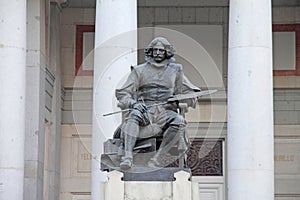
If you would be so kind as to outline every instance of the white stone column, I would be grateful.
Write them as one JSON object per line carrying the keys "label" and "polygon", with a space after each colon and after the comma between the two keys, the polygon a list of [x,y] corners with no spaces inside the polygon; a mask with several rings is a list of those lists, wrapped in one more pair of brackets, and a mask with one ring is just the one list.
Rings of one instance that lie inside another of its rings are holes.
{"label": "white stone column", "polygon": [[1,116],[0,123],[0,199],[23,199],[24,156],[24,144],[25,122],[25,77],[26,55],[26,1],[14,1],[0,1],[0,70],[0,112]]}
{"label": "white stone column", "polygon": [[[102,184],[107,178],[105,174],[100,171],[100,155],[103,151],[103,142],[108,138],[104,135],[113,135],[113,129],[116,128],[114,120],[112,118],[100,119],[99,116],[108,111],[104,111],[105,107],[111,110],[111,106],[114,92],[117,81],[110,80],[106,80],[105,84],[101,84],[103,80],[103,73],[107,73],[107,69],[114,69],[115,74],[109,77],[115,78],[117,73],[120,74],[119,78],[128,71],[129,73],[130,66],[137,64],[137,59],[136,52],[131,52],[137,48],[137,38],[136,34],[132,34],[137,30],[137,4],[136,0],[97,0],[96,9],[95,44],[94,84],[93,113],[92,153],[93,157],[92,164],[92,200],[98,200],[104,198],[100,191],[104,191],[101,188]],[[114,45],[107,41],[114,38],[112,41]],[[119,36],[125,32],[126,37]],[[103,127],[99,121],[105,122]],[[123,58],[122,53],[128,55]],[[126,34],[129,31],[134,31],[130,34]],[[103,48],[103,45],[107,47],[109,48]]]}
{"label": "white stone column", "polygon": [[274,143],[273,138],[273,96],[272,73],[272,39],[271,0],[230,0],[229,34],[228,65],[228,140],[227,144],[228,150],[228,200],[274,200],[274,152],[273,147]]}

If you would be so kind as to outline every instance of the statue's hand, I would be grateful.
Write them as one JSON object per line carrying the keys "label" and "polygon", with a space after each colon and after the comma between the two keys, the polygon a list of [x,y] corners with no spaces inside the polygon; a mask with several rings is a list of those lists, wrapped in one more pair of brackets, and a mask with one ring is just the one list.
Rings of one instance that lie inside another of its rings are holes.
{"label": "statue's hand", "polygon": [[133,104],[132,108],[135,109],[139,110],[141,113],[147,112],[147,106],[143,103],[138,102],[138,103]]}

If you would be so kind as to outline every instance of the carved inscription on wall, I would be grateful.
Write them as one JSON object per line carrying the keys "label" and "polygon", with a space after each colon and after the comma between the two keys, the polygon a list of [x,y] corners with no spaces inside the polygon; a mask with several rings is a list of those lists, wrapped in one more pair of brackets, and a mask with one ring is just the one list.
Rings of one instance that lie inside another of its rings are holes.
{"label": "carved inscription on wall", "polygon": [[78,138],[76,137],[72,139],[72,152],[73,158],[72,156],[71,160],[72,163],[70,167],[72,172],[73,177],[74,176],[79,176],[81,177],[86,176],[90,176],[91,168],[92,157],[91,150],[91,138]]}
{"label": "carved inscription on wall", "polygon": [[276,175],[283,174],[281,175],[294,174],[299,174],[300,172],[299,163],[300,165],[300,158],[299,154],[300,150],[300,141],[295,139],[293,140],[276,140],[275,143],[275,153],[274,157],[275,165],[275,173]]}
{"label": "carved inscription on wall", "polygon": [[222,140],[194,140],[192,143],[190,151],[188,152],[187,163],[188,167],[191,168],[193,177],[194,176],[223,176],[223,153]]}
{"label": "carved inscription on wall", "polygon": [[91,168],[92,156],[88,149],[85,145],[87,145],[91,146],[91,142],[89,141],[84,141],[84,144],[82,141],[78,141],[78,156],[77,171],[80,173],[89,173],[91,172]]}

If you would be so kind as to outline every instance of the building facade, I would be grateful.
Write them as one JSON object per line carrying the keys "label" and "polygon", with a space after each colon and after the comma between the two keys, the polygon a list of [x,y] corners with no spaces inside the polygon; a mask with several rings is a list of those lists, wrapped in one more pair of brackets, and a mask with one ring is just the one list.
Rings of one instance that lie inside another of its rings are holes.
{"label": "building facade", "polygon": [[[69,0],[65,1],[39,0],[29,0],[21,2],[17,1],[0,3],[0,54],[2,61],[0,71],[1,90],[0,111],[4,117],[0,120],[0,199],[24,199],[29,200],[46,199],[74,200],[101,199],[100,188],[103,175],[98,174],[98,156],[103,138],[95,136],[99,131],[94,124],[105,123],[108,137],[119,119],[103,119],[98,116],[107,109],[102,107],[102,100],[108,103],[108,109],[115,109],[112,93],[114,84],[109,78],[112,72],[125,73],[130,70],[130,66],[144,61],[142,49],[154,36],[163,35],[169,38],[177,50],[177,61],[184,64],[185,74],[198,86],[205,89],[219,89],[217,94],[199,100],[196,110],[191,110],[187,116],[189,135],[193,144],[188,160],[193,172],[192,181],[195,186],[194,192],[202,199],[213,200],[258,199],[295,200],[300,199],[300,77],[300,2],[289,0],[255,0],[251,1],[225,0],[166,0],[162,1],[146,0]],[[94,55],[107,55],[101,52],[107,41],[117,41],[129,38],[126,49],[134,49],[126,59],[120,58],[94,64]],[[21,122],[16,127],[15,121]],[[138,27],[138,32],[132,31]]]}

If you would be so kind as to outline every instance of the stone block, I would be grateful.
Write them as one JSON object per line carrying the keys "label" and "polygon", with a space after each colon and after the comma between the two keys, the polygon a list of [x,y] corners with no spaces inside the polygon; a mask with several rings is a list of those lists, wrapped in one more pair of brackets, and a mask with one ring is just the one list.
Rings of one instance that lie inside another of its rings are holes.
{"label": "stone block", "polygon": [[61,24],[66,25],[73,25],[77,23],[83,23],[83,9],[79,8],[66,8],[62,10],[61,19]]}
{"label": "stone block", "polygon": [[[41,63],[41,53],[43,52],[39,51],[31,50],[27,50],[26,55],[26,66],[29,67],[41,67],[39,66],[43,63]],[[45,64],[44,62],[43,64]]]}
{"label": "stone block", "polygon": [[146,0],[146,5],[149,6],[156,6],[158,7],[165,6],[167,7],[180,5],[180,0],[162,0],[164,1],[158,0]]}
{"label": "stone block", "polygon": [[[71,147],[72,145],[72,141],[71,139],[66,137],[62,137],[61,144],[61,160],[65,161],[61,163],[60,169],[61,168],[60,172],[60,176],[62,179],[63,181],[66,177],[67,178],[71,177],[71,173],[70,169],[71,163],[72,151]],[[65,135],[67,130],[62,130],[62,134]]]}
{"label": "stone block", "polygon": [[182,21],[182,8],[180,7],[172,7],[170,8],[169,9],[169,23],[181,23]]}
{"label": "stone block", "polygon": [[274,114],[274,118],[275,124],[291,124],[289,125],[295,124],[299,124],[299,112],[295,111],[275,111]]}
{"label": "stone block", "polygon": [[296,9],[295,13],[296,11],[295,22],[296,23],[300,23],[300,7],[296,7],[295,9]]}
{"label": "stone block", "polygon": [[275,101],[274,104],[274,109],[278,111],[293,111],[295,108],[295,102],[293,101]]}
{"label": "stone block", "polygon": [[208,23],[209,15],[209,9],[207,8],[196,8],[196,23]]}
{"label": "stone block", "polygon": [[275,125],[274,128],[274,132],[275,138],[278,137],[298,137],[299,135],[300,125]]}
{"label": "stone block", "polygon": [[286,100],[289,101],[300,101],[300,95],[299,91],[295,90],[289,91],[287,89],[286,94]]}
{"label": "stone block", "polygon": [[61,65],[62,75],[75,75],[75,53],[73,48],[62,48],[61,51]]}
{"label": "stone block", "polygon": [[92,106],[92,101],[86,101],[88,100],[84,101],[80,100],[81,101],[64,101],[63,105],[63,109],[66,110],[73,110],[71,109],[78,110],[92,110],[93,104]]}
{"label": "stone block", "polygon": [[272,19],[273,23],[294,23],[296,20],[296,8],[294,7],[274,7],[272,11]]}
{"label": "stone block", "polygon": [[284,198],[280,198],[279,200],[299,200],[299,198],[297,196],[296,198],[290,195],[293,194],[297,194],[299,190],[299,180],[298,178],[294,179],[290,179],[278,178],[276,179],[275,180],[275,191],[280,194],[282,195],[280,196]]}
{"label": "stone block", "polygon": [[91,124],[92,122],[92,111],[62,111],[62,123],[65,124],[71,124],[75,123],[82,124]]}
{"label": "stone block", "polygon": [[41,25],[38,23],[29,21],[28,23],[27,21],[27,49],[32,50],[40,50],[42,49],[41,46],[42,45],[41,42],[43,39],[41,39]]}
{"label": "stone block", "polygon": [[86,8],[84,9],[83,10],[83,20],[84,24],[93,24],[91,25],[95,24],[95,9],[93,8]]}
{"label": "stone block", "polygon": [[168,8],[155,8],[155,23],[167,23],[169,21],[168,16],[169,16],[169,12]]}
{"label": "stone block", "polygon": [[92,89],[67,89],[69,90],[65,90],[65,94],[64,98],[66,98],[63,100],[76,101],[92,101],[93,99],[93,93]]}
{"label": "stone block", "polygon": [[196,9],[194,8],[182,8],[182,22],[185,23],[195,23],[196,21]]}
{"label": "stone block", "polygon": [[61,36],[60,40],[61,42],[61,48],[75,48],[75,26],[73,25],[61,25],[61,32],[60,30]]}
{"label": "stone block", "polygon": [[227,110],[226,103],[224,102],[219,102],[221,103],[209,104],[202,104],[197,107],[195,108],[197,109],[190,109],[187,115],[186,116],[186,120],[189,122],[226,122],[227,116],[226,112]]}
{"label": "stone block", "polygon": [[226,0],[212,0],[214,1],[210,0],[201,0],[197,2],[201,3],[201,6],[228,6],[228,2],[230,1]]}
{"label": "stone block", "polygon": [[296,77],[295,78],[295,88],[300,88],[300,77],[298,76]]}
{"label": "stone block", "polygon": [[142,7],[147,5],[146,2],[148,0],[139,0],[138,2],[137,0],[138,7]]}
{"label": "stone block", "polygon": [[24,176],[24,191],[31,191],[29,192],[24,192],[23,197],[24,200],[29,200],[36,199],[38,191],[36,190],[37,184],[36,186],[36,181],[35,179],[25,178]]}
{"label": "stone block", "polygon": [[37,19],[39,18],[41,14],[41,10],[43,10],[43,9],[42,5],[40,1],[30,0],[28,0],[27,3],[27,19],[28,21],[32,21],[34,20],[38,21]]}
{"label": "stone block", "polygon": [[222,23],[223,21],[224,14],[223,13],[223,8],[221,7],[217,7],[215,8],[209,8],[209,23]]}
{"label": "stone block", "polygon": [[65,88],[70,88],[74,86],[74,75],[62,75],[62,86]]}
{"label": "stone block", "polygon": [[74,124],[74,120],[72,111],[62,111],[62,124]]}
{"label": "stone block", "polygon": [[74,81],[72,83],[72,87],[77,88],[84,88],[89,89],[93,87],[93,76],[78,76],[74,77],[73,75],[73,80],[70,81]]}
{"label": "stone block", "polygon": [[224,61],[223,63],[227,65],[227,62],[225,60],[226,57],[228,57],[227,55],[229,54],[227,54],[228,50],[228,33],[229,25],[227,24],[223,24],[223,53],[227,53],[225,54],[226,56],[223,56]]}
{"label": "stone block", "polygon": [[274,101],[282,101],[286,100],[286,91],[284,90],[275,89],[274,91],[273,89],[273,95]]}
{"label": "stone block", "polygon": [[300,111],[300,101],[296,101],[294,102],[295,106],[295,110],[297,111]]}
{"label": "stone block", "polygon": [[154,22],[154,18],[155,14],[154,10],[156,10],[152,7],[142,7],[138,9],[138,23],[141,24],[153,24]]}
{"label": "stone block", "polygon": [[296,77],[294,76],[274,76],[273,81],[274,79],[273,84],[275,88],[295,88],[297,84],[296,83]]}
{"label": "stone block", "polygon": [[223,22],[226,24],[230,23],[229,22],[229,7],[225,7],[224,9],[223,7]]}
{"label": "stone block", "polygon": [[60,189],[61,193],[71,193],[74,191],[76,191],[78,193],[87,193],[87,191],[90,191],[91,185],[91,177],[72,177],[65,179],[61,179],[61,185]]}
{"label": "stone block", "polygon": [[[71,196],[70,199],[71,200],[91,200],[91,195],[79,194],[72,194],[72,198]],[[69,199],[62,199],[65,200],[69,200]]]}
{"label": "stone block", "polygon": [[125,185],[125,199],[138,199],[157,200],[159,199],[164,200],[172,200],[172,182],[145,182],[141,183],[133,182],[126,182]]}

